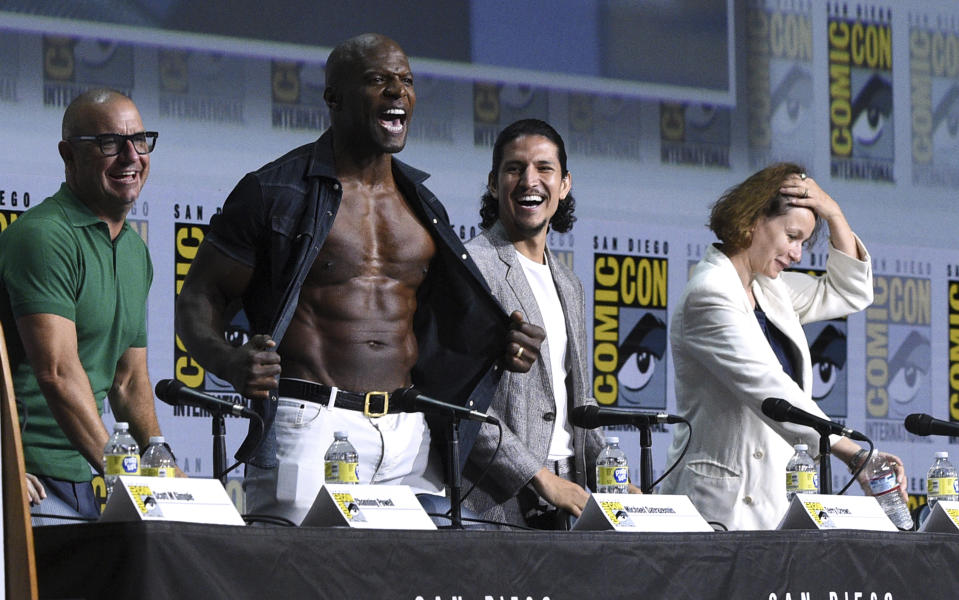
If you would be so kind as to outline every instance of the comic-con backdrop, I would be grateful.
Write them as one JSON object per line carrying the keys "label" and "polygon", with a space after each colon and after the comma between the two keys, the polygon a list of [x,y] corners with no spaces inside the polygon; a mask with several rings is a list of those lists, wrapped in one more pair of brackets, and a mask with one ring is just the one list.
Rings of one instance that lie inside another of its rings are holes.
{"label": "comic-con backdrop", "polygon": [[[571,233],[550,235],[549,244],[581,277],[587,293],[592,394],[601,405],[674,412],[675,404],[668,334],[671,313],[692,267],[713,239],[704,225],[709,204],[725,189],[773,160],[797,160],[839,201],[874,257],[875,303],[861,314],[806,326],[815,373],[812,395],[830,417],[867,434],[880,448],[899,454],[907,463],[914,503],[923,501],[924,475],[936,450],[953,448],[954,438],[918,438],[904,431],[903,417],[921,411],[945,420],[959,420],[959,222],[953,196],[959,173],[959,6],[954,4],[818,2],[803,0],[753,0],[735,4],[735,92],[728,103],[600,92],[490,77],[444,76],[413,56],[418,101],[404,160],[433,173],[429,183],[448,208],[455,231],[465,240],[477,234],[478,208],[496,132],[517,118],[536,117],[551,121],[566,138],[579,219]],[[150,179],[129,218],[150,247],[156,274],[149,300],[149,366],[153,379],[172,378],[213,395],[238,399],[229,385],[195,362],[173,331],[175,298],[211,220],[240,176],[293,147],[315,139],[329,124],[322,96],[326,48],[257,45],[255,54],[198,36],[155,36],[142,43],[96,31],[72,35],[61,26],[19,26],[0,17],[0,230],[56,190],[64,174],[56,150],[62,111],[79,90],[106,84],[133,96],[148,128],[160,131]],[[212,470],[210,416],[199,410],[157,404],[157,413],[185,473],[210,477]],[[652,436],[656,476],[662,472],[671,428],[659,427]],[[639,433],[623,427],[619,434],[630,457],[632,478],[638,481]],[[825,270],[823,247],[810,248],[796,268],[815,273]],[[242,344],[251,333],[241,314],[223,333],[233,344]],[[232,455],[247,431],[240,419],[228,419],[228,452]],[[846,470],[836,465],[834,487],[845,483]],[[230,490],[243,504],[234,478]]]}

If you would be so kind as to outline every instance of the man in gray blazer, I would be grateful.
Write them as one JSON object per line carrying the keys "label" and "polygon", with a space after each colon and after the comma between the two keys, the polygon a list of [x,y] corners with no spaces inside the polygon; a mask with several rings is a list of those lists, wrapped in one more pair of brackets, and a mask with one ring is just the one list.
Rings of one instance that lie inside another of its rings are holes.
{"label": "man in gray blazer", "polygon": [[572,228],[574,203],[563,140],[549,124],[539,120],[527,119],[515,122],[500,133],[494,145],[492,166],[480,213],[484,232],[466,244],[467,248],[505,312],[522,311],[528,322],[544,329],[547,337],[529,373],[503,373],[489,411],[503,423],[502,445],[490,464],[499,440],[495,428],[482,428],[467,462],[463,479],[477,487],[465,498],[466,507],[491,521],[548,529],[565,528],[568,515],[579,516],[589,497],[585,484],[595,485],[595,460],[604,445],[600,433],[570,426],[567,416],[572,408],[591,402],[588,391],[584,293],[579,279],[545,246],[549,228],[562,233]]}

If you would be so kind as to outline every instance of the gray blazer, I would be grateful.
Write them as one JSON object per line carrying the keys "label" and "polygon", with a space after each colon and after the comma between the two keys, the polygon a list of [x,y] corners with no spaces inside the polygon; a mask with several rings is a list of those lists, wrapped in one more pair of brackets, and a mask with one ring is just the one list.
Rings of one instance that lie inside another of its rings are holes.
{"label": "gray blazer", "polygon": [[[489,412],[502,422],[503,438],[499,452],[486,474],[466,499],[465,506],[486,519],[524,525],[525,517],[537,515],[536,505],[543,503],[529,483],[534,474],[546,465],[555,417],[555,403],[550,372],[548,344],[545,340],[539,357],[528,373],[505,372],[496,390]],[[504,228],[499,222],[470,241],[465,246],[486,279],[496,299],[508,314],[520,309],[527,322],[544,327],[543,318],[512,243],[507,239]],[[552,275],[567,322],[568,408],[595,402],[589,396],[590,383],[587,374],[587,362],[584,295],[582,285],[576,275],[547,249]],[[581,485],[594,487],[596,457],[602,449],[603,439],[599,431],[573,427],[575,481]],[[495,427],[484,425],[473,447],[464,472],[464,492],[476,480],[486,467],[497,445],[498,433]]]}

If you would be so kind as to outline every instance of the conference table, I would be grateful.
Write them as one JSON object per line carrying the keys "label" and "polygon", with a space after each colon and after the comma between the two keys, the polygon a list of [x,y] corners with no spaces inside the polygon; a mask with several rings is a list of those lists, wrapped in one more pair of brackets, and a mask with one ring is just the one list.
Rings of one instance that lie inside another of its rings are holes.
{"label": "conference table", "polygon": [[242,598],[284,599],[515,600],[557,600],[602,598],[808,600],[898,600],[959,598],[959,535],[939,533],[804,530],[749,532],[671,533],[481,531],[457,530],[415,531],[265,526],[231,526],[154,521],[65,525],[34,528],[40,598],[201,599]]}

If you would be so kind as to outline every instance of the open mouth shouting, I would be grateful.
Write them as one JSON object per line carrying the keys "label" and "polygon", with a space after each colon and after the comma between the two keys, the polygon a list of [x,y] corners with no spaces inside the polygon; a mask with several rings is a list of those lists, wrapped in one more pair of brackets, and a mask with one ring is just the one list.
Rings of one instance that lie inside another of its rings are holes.
{"label": "open mouth shouting", "polygon": [[379,118],[379,122],[386,130],[392,134],[399,134],[403,132],[407,118],[407,111],[401,108],[390,108],[380,113]]}

